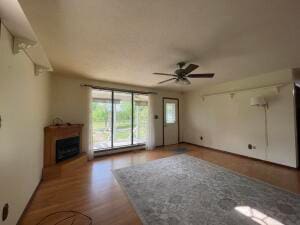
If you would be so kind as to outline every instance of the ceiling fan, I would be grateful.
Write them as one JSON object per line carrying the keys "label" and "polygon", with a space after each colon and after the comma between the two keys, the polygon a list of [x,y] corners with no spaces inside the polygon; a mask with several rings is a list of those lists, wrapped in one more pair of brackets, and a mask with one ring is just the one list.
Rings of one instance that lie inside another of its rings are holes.
{"label": "ceiling fan", "polygon": [[180,62],[176,64],[178,65],[179,69],[175,70],[174,74],[162,73],[152,73],[155,75],[171,76],[172,78],[159,82],[158,84],[162,84],[171,81],[175,81],[176,84],[189,85],[191,84],[190,80],[187,78],[211,78],[215,75],[212,73],[196,74],[192,74],[190,73],[199,67],[200,66],[193,64],[189,64],[186,68],[182,68],[187,64],[184,62]]}

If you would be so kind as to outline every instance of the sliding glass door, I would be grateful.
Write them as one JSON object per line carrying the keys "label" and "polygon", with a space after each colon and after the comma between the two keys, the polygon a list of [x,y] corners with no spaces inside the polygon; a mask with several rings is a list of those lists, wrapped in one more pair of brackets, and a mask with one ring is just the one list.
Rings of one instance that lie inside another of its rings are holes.
{"label": "sliding glass door", "polygon": [[112,91],[100,90],[93,90],[92,95],[93,99],[92,100],[92,119],[93,145],[93,149],[103,150],[104,149],[108,149],[112,147]]}
{"label": "sliding glass door", "polygon": [[134,138],[133,140],[133,144],[136,144],[145,143],[147,139],[148,123],[148,95],[134,94],[134,111],[133,116],[134,114],[133,127],[133,134]]}
{"label": "sliding glass door", "polygon": [[114,111],[113,116],[114,120],[113,131],[113,147],[127,146],[133,144],[131,143],[132,131],[131,133],[132,125],[132,93],[118,92],[114,92]]}
{"label": "sliding glass door", "polygon": [[125,92],[104,90],[93,90],[92,95],[92,117],[93,147],[94,151],[98,151],[109,150],[132,145],[144,144],[147,138],[148,124],[148,96],[146,95]]}

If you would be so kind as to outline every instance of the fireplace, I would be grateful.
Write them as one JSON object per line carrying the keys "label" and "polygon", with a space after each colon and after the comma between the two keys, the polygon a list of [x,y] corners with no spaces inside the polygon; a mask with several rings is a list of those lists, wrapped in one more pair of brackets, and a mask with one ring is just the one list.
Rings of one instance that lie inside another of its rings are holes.
{"label": "fireplace", "polygon": [[44,160],[44,167],[54,166],[60,162],[65,161],[69,161],[65,159],[75,158],[82,153],[82,141],[81,137],[83,124],[73,124],[71,125],[49,126],[45,128],[45,137]]}
{"label": "fireplace", "polygon": [[75,137],[65,138],[64,139],[56,140],[56,163],[70,158],[79,154],[80,152],[80,137],[78,136]]}
{"label": "fireplace", "polygon": [[43,176],[43,180],[47,180],[59,177],[65,174],[72,172],[86,163],[88,159],[86,153],[82,151],[82,141],[81,137],[83,124],[65,124],[57,126],[53,125],[45,127],[44,132],[45,132],[44,161]]}

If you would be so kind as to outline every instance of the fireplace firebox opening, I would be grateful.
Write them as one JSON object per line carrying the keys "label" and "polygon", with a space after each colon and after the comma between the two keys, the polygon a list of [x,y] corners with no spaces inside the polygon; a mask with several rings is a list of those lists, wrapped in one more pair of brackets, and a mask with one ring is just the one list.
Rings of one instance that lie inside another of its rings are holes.
{"label": "fireplace firebox opening", "polygon": [[73,137],[56,140],[56,163],[60,162],[73,157],[79,154],[80,152],[80,137],[78,136],[74,137]]}

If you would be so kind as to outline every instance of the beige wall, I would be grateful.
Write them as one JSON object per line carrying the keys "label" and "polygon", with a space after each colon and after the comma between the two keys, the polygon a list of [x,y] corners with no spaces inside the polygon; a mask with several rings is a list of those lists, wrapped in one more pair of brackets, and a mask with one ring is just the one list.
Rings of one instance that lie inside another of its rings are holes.
{"label": "beige wall", "polygon": [[[113,88],[120,88],[132,90],[147,91],[154,91],[149,89],[125,85],[110,83],[88,80],[54,75],[52,79],[52,84],[51,119],[58,117],[62,119],[66,122],[75,123],[79,123],[88,124],[87,117],[88,113],[87,100],[88,99],[87,88],[79,86],[82,84],[90,84],[108,87]],[[162,97],[168,97],[179,98],[180,104],[182,104],[182,96],[180,93],[164,91],[155,91],[159,94],[155,96],[155,114],[159,115],[159,119],[155,120],[156,146],[162,145],[162,112]],[[87,145],[87,140],[86,136],[87,132],[87,126],[85,126],[83,136],[83,143],[86,148]],[[182,120],[182,113],[180,113],[181,118]],[[180,108],[180,112],[182,112],[181,107]]]}
{"label": "beige wall", "polygon": [[38,76],[34,76],[34,68],[32,63],[24,53],[16,55],[12,55],[12,38],[5,27],[1,25],[0,44],[0,114],[2,118],[2,126],[0,129],[0,206],[1,210],[5,203],[9,203],[10,209],[8,220],[4,222],[0,222],[1,225],[15,225],[40,180],[43,160],[43,127],[49,122],[49,90],[50,84],[48,75]]}
{"label": "beige wall", "polygon": [[[294,167],[296,167],[296,155],[294,105],[292,74],[292,70],[285,70],[236,81],[229,82],[202,89],[198,91],[189,92],[184,95],[185,123],[183,140],[188,142],[213,148],[230,152]],[[267,148],[265,143],[264,114],[263,108],[250,106],[250,98],[259,95],[265,96],[269,103],[269,108],[267,112],[268,126],[269,145]],[[273,88],[259,89],[237,92],[232,99],[229,93],[210,96],[202,100],[201,95],[230,91],[234,93],[234,90],[278,83],[280,82],[289,83],[281,88],[278,95]],[[256,146],[256,149],[252,150],[247,149],[249,143]],[[205,138],[201,141],[200,136]]]}

